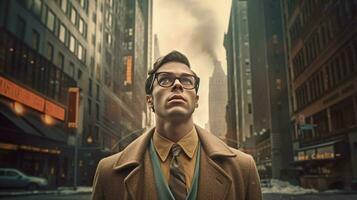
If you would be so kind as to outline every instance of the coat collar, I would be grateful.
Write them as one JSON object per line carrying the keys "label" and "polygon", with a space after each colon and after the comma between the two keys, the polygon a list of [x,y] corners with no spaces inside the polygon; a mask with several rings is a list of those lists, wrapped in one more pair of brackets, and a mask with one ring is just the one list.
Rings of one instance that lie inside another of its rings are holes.
{"label": "coat collar", "polygon": [[[142,162],[144,154],[147,149],[150,140],[154,132],[155,128],[151,128],[124,149],[116,162],[113,167],[116,170],[124,169],[128,167],[132,167],[134,168]],[[195,125],[199,138],[201,144],[202,144],[203,148],[208,156],[212,159],[218,157],[234,157],[236,156],[229,148],[224,142],[218,139],[213,135],[199,126]]]}
{"label": "coat collar", "polygon": [[113,167],[114,170],[119,170],[124,169],[129,167],[133,167],[134,168],[139,165],[143,160],[144,155],[146,150],[147,150],[150,139],[151,139],[155,129],[153,128],[152,128],[145,132],[130,144],[124,149],[118,159],[115,163]]}
{"label": "coat collar", "polygon": [[[209,199],[212,197],[216,197],[213,199],[225,199],[232,184],[232,178],[219,166],[219,162],[215,162],[214,159],[221,160],[218,158],[231,157],[235,157],[235,155],[226,144],[208,132],[196,125],[195,127],[197,131],[202,147],[200,163],[199,191],[206,191],[199,194],[197,199]],[[130,168],[132,169],[124,180],[126,189],[133,200],[134,199],[141,199],[140,192],[144,186],[149,191],[153,191],[144,198],[151,199],[157,199],[155,186],[153,175],[152,173],[145,173],[145,169],[152,172],[151,162],[149,158],[148,146],[155,129],[153,128],[147,131],[123,150],[113,167],[113,169],[118,171]]]}

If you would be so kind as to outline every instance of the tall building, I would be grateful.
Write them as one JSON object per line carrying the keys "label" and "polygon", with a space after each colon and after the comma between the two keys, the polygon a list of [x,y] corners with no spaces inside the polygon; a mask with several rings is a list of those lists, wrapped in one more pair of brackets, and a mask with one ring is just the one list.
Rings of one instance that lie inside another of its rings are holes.
{"label": "tall building", "polygon": [[227,133],[226,140],[229,145],[238,148],[243,148],[245,140],[253,135],[253,124],[252,101],[251,74],[249,43],[249,38],[247,5],[247,1],[232,1],[232,4],[229,22],[228,31],[225,35],[224,44],[227,54],[227,70],[228,78],[227,82],[228,86],[228,102],[226,110],[227,122]]}
{"label": "tall building", "polygon": [[[151,56],[151,1],[135,1],[135,6],[126,0],[98,0],[94,1],[82,0],[58,0],[54,1],[32,0],[0,1],[0,63],[0,95],[1,103],[0,150],[1,166],[21,169],[30,175],[36,175],[48,178],[52,186],[73,185],[76,170],[78,174],[78,184],[91,184],[97,163],[102,157],[114,153],[123,148],[136,137],[141,134],[147,123],[145,115],[147,109],[144,103],[143,86]],[[80,91],[78,128],[73,130],[67,127],[68,99],[68,87],[78,87]],[[126,87],[129,83],[136,86],[131,89],[133,95],[127,95]],[[78,160],[73,157],[76,144],[78,153]],[[131,78],[126,80],[123,74]],[[77,170],[72,166],[78,164]],[[134,89],[140,86],[141,90]]]}
{"label": "tall building", "polygon": [[[18,0],[16,1],[0,1],[0,40],[1,84],[0,88],[1,109],[0,132],[1,166],[20,169],[26,173],[47,178],[51,187],[63,185],[72,185],[74,176],[73,163],[73,135],[82,136],[83,123],[79,124],[78,130],[70,130],[67,126],[66,118],[68,110],[68,87],[80,87],[82,99],[88,92],[88,70],[86,64],[88,60],[87,52],[88,46],[87,38],[88,20],[88,1],[82,1],[24,1]],[[83,105],[79,110],[83,112]]]}
{"label": "tall building", "polygon": [[210,132],[214,134],[223,140],[225,140],[226,133],[226,129],[225,110],[227,103],[227,78],[223,70],[220,62],[216,61],[212,75],[209,80],[209,124],[208,124]]}
{"label": "tall building", "polygon": [[292,162],[292,149],[290,131],[288,95],[286,74],[287,70],[286,57],[284,46],[284,37],[282,16],[281,5],[279,1],[267,0],[252,0],[248,2],[248,12],[250,39],[250,48],[252,76],[253,109],[255,144],[255,154],[257,162],[257,166],[262,176],[277,178],[287,178],[286,173]]}
{"label": "tall building", "polygon": [[[251,154],[255,157],[258,169],[262,177],[268,177],[281,178],[281,174],[288,168],[291,163],[291,145],[289,138],[289,117],[288,100],[286,78],[286,70],[282,22],[280,3],[275,1],[266,1],[252,0],[250,1],[232,1],[232,6],[229,25],[224,44],[226,48],[228,69],[228,85],[227,126],[227,134],[228,142],[235,139],[239,147],[244,151]],[[238,135],[234,139],[234,134]]]}
{"label": "tall building", "polygon": [[291,107],[290,117],[292,129],[294,160],[294,164],[303,170],[299,180],[304,187],[311,187],[323,190],[331,188],[349,189],[356,186],[357,174],[357,51],[357,2],[352,0],[338,1],[305,1],[282,1],[284,10],[286,39],[288,56],[289,72],[290,107]]}

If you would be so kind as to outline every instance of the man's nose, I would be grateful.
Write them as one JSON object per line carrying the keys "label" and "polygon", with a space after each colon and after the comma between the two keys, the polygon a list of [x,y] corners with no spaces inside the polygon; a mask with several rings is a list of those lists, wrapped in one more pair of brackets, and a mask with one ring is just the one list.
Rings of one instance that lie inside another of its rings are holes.
{"label": "man's nose", "polygon": [[180,79],[175,79],[172,89],[174,90],[175,89],[179,89],[183,91],[183,87],[180,81],[178,80]]}

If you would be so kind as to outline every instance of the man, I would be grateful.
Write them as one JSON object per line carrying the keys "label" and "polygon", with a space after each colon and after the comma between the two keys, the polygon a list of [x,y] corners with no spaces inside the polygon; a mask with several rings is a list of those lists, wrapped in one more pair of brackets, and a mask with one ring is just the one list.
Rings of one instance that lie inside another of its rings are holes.
{"label": "man", "polygon": [[145,133],[134,141],[121,152],[103,159],[99,162],[94,180],[92,200],[137,199],[158,199],[167,200],[174,199],[178,200],[187,199],[220,199],[262,200],[259,177],[252,157],[238,150],[229,147],[213,135],[194,124],[192,114],[198,106],[198,98],[199,79],[195,73],[191,70],[189,60],[178,51],[174,51],[155,62],[153,69],[149,73],[145,86],[148,106],[156,113],[156,127]]}

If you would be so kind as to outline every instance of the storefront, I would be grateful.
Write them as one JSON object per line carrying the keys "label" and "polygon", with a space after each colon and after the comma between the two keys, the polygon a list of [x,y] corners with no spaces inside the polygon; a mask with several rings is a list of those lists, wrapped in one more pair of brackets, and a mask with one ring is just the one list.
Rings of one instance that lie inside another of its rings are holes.
{"label": "storefront", "polygon": [[309,188],[313,188],[318,190],[339,189],[344,189],[348,188],[351,182],[351,171],[350,158],[347,140],[346,138],[340,138],[332,141],[327,142],[304,147],[300,148],[295,151],[294,161],[296,166],[302,167],[304,169],[300,178],[300,182],[302,187]]}
{"label": "storefront", "polygon": [[47,178],[51,187],[70,185],[71,183],[70,177],[73,177],[73,167],[71,167],[73,160],[73,147],[67,145],[69,133],[66,129],[64,120],[65,108],[30,90],[4,77],[0,77],[0,168],[15,168],[29,175]]}

